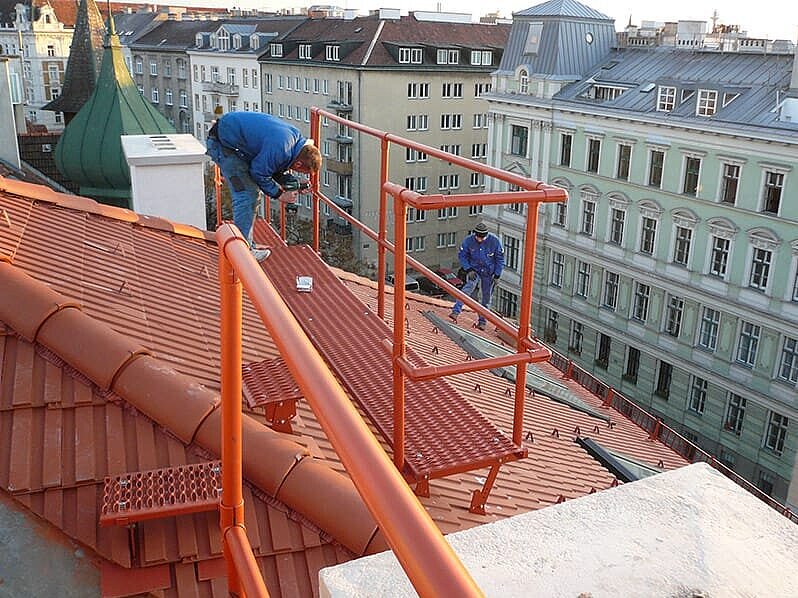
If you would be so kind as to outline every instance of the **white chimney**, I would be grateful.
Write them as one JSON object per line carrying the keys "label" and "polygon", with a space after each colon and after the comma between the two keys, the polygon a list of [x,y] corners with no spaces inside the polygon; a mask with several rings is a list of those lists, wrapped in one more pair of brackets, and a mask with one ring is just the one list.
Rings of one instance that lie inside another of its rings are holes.
{"label": "white chimney", "polygon": [[793,91],[798,91],[798,45],[795,46],[794,53],[793,68],[792,68],[790,88]]}
{"label": "white chimney", "polygon": [[12,95],[12,88],[11,73],[9,67],[9,60],[5,58],[0,58],[0,139],[4,140],[0,145],[0,158],[18,169],[21,167],[17,136],[17,128],[15,116],[14,99]]}
{"label": "white chimney", "polygon": [[205,147],[190,134],[164,134],[160,135],[127,135],[121,137],[122,146],[131,174],[132,210],[141,214],[162,217],[174,222],[191,225],[201,230],[206,230],[204,178]]}

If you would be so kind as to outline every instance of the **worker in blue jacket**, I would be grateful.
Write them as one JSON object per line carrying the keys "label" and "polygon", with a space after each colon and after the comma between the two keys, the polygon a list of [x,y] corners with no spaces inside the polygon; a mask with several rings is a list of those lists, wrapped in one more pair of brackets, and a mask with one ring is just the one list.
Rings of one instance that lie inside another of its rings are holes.
{"label": "worker in blue jacket", "polygon": [[[481,222],[474,227],[473,234],[466,237],[461,245],[458,254],[459,261],[466,274],[466,281],[461,290],[469,297],[479,284],[481,292],[481,304],[489,308],[494,284],[499,278],[504,267],[504,252],[501,242],[497,236],[489,232],[485,222]],[[454,305],[449,317],[456,323],[463,306],[462,302],[458,300]],[[480,314],[478,318],[477,328],[484,330],[486,326],[486,319]]]}
{"label": "worker in blue jacket", "polygon": [[267,258],[270,250],[256,248],[252,240],[252,233],[259,189],[271,197],[290,204],[296,202],[296,178],[291,176],[287,171],[291,170],[306,174],[319,171],[322,159],[319,150],[293,126],[274,116],[257,112],[230,112],[217,119],[208,132],[207,153],[219,167],[231,190],[234,223],[249,242],[254,256],[259,262]]}

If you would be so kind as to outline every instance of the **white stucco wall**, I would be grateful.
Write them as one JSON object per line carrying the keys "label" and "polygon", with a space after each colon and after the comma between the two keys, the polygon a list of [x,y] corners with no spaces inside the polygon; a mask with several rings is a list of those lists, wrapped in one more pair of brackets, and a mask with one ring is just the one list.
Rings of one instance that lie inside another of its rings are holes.
{"label": "white stucco wall", "polygon": [[[798,550],[798,526],[705,464],[697,464],[533,512],[449,535],[448,540],[486,595],[505,598],[553,597],[623,597],[708,596],[785,597],[798,595],[798,567],[794,561]],[[321,598],[400,597],[416,595],[391,551],[321,570],[320,575]]]}

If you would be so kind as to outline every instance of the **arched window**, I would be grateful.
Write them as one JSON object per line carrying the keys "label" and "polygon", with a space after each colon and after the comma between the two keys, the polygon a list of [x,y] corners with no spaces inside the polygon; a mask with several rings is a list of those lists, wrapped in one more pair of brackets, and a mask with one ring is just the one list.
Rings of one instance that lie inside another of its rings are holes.
{"label": "arched window", "polygon": [[519,93],[524,94],[529,94],[529,81],[528,72],[523,68],[519,73]]}

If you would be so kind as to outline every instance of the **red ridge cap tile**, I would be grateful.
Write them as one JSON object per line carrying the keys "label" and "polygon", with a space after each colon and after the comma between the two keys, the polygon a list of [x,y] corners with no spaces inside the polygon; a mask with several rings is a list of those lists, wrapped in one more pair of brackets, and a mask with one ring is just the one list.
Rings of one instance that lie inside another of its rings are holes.
{"label": "red ridge cap tile", "polygon": [[215,240],[215,234],[201,230],[193,226],[179,223],[173,223],[173,232],[178,235],[205,240]]}
{"label": "red ridge cap tile", "polygon": [[174,232],[174,224],[170,221],[164,218],[154,216],[140,215],[137,224],[143,227],[169,232]]}
{"label": "red ridge cap tile", "polygon": [[[309,456],[309,452],[305,447],[257,422],[247,415],[242,415],[242,443],[243,451],[242,464],[246,478],[258,487],[272,496],[276,496],[285,479],[297,463]],[[205,419],[196,433],[196,442],[208,450],[221,455],[221,410],[217,410]]]}
{"label": "red ridge cap tile", "polygon": [[0,287],[3,291],[0,295],[0,320],[6,323],[21,336],[31,342],[35,341],[42,325],[54,314],[67,307],[81,309],[79,304],[66,298],[27,274],[23,270],[0,260]]}
{"label": "red ridge cap tile", "polygon": [[57,192],[47,186],[29,183],[1,176],[0,177],[0,191],[5,191],[12,194],[26,197],[30,199],[57,203],[71,198],[75,196]]}
{"label": "red ridge cap tile", "polygon": [[358,555],[363,555],[376,532],[378,526],[355,489],[351,480],[314,459],[304,459],[293,468],[275,497],[304,515],[326,532],[330,533],[336,540]]}
{"label": "red ridge cap tile", "polygon": [[125,336],[114,331],[107,325],[96,320],[78,309],[63,309],[50,317],[42,324],[37,340],[55,353],[70,365],[83,374],[103,390],[111,388],[114,379],[129,361],[139,355],[149,354],[148,351]]}
{"label": "red ridge cap tile", "polygon": [[168,429],[186,444],[190,444],[205,419],[215,410],[219,403],[218,394],[208,389],[190,377],[179,373],[159,360],[148,355],[142,355],[130,361],[118,374],[112,385],[113,391],[146,415]]}

